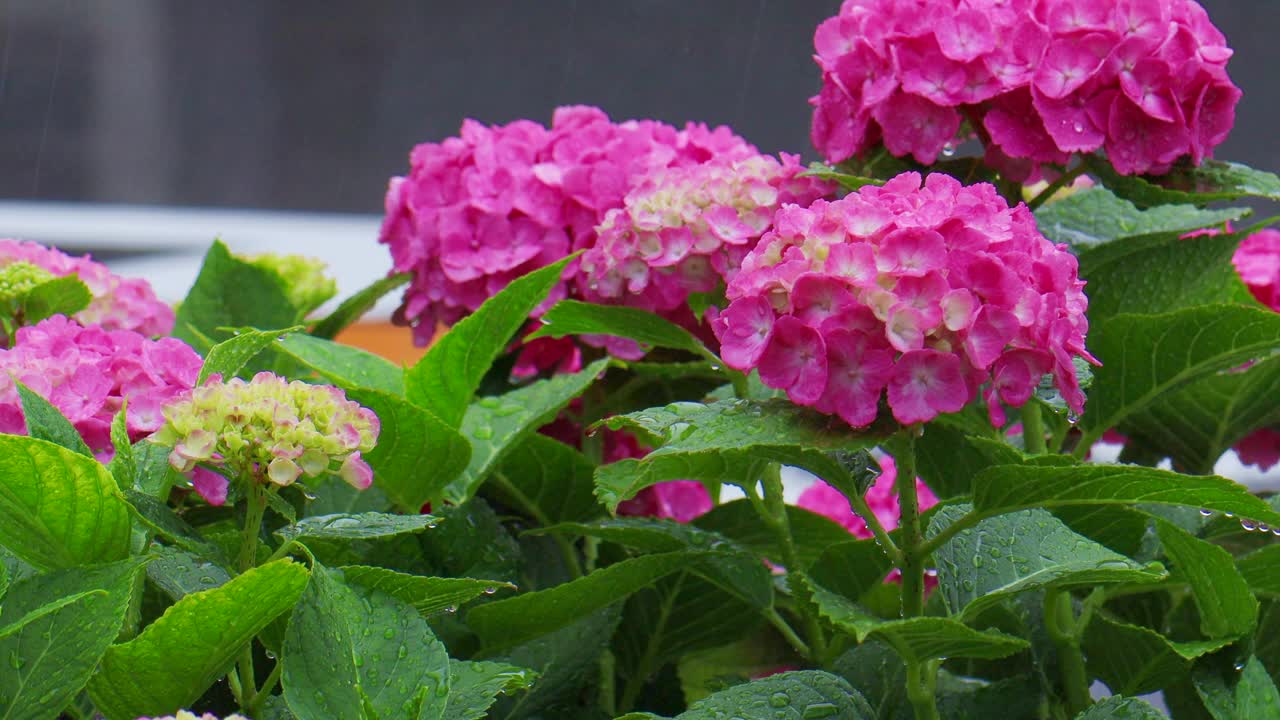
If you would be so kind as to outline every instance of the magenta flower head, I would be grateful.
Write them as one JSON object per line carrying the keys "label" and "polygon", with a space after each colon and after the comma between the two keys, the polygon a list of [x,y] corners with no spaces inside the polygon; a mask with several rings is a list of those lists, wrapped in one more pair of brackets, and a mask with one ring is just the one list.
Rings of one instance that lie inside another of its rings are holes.
{"label": "magenta flower head", "polygon": [[[467,119],[459,136],[413,148],[409,175],[392,179],[386,197],[386,213],[379,240],[390,247],[395,271],[413,274],[396,319],[414,326],[417,343],[428,344],[438,323],[452,324],[473,310],[515,278],[594,244],[596,227],[610,210],[622,207],[629,190],[652,169],[697,165],[714,158],[736,158],[754,155],[755,149],[726,129],[690,124],[683,130],[653,121],[612,122],[600,109],[579,106],[558,108],[550,129],[527,119],[492,128]],[[546,307],[573,291],[564,283],[553,291]]]}
{"label": "magenta flower head", "polygon": [[78,430],[88,447],[101,459],[108,459],[115,453],[110,438],[110,424],[127,401],[126,424],[130,440],[135,442],[159,429],[163,423],[162,405],[189,391],[196,382],[203,359],[184,342],[170,337],[152,341],[138,332],[126,330],[108,331],[98,326],[85,327],[62,316],[53,316],[34,325],[17,329],[13,346],[0,351],[0,433],[26,434],[26,425],[14,379],[24,384],[58,408]]}
{"label": "magenta flower head", "polygon": [[946,149],[977,134],[986,146],[989,162],[1019,180],[1042,162],[1063,163],[1073,154],[1103,150],[1120,174],[1166,173],[1173,162],[1187,155],[1197,164],[1228,136],[1241,93],[1227,75],[1226,64],[1232,52],[1199,3],[1182,0],[845,0],[838,15],[820,24],[815,34],[816,60],[823,72],[823,88],[813,99],[812,141],[829,162],[841,162],[881,142],[890,153],[930,164]]}
{"label": "magenta flower head", "polygon": [[[824,481],[818,480],[803,491],[796,502],[797,506],[828,518],[843,526],[854,536],[861,539],[872,539],[873,533],[862,518],[853,512],[847,498],[835,488]],[[895,487],[897,470],[895,462],[891,456],[883,455],[878,458],[882,471],[863,496],[879,523],[890,532],[899,526],[901,511]],[[938,503],[937,497],[918,477],[915,482],[920,512],[926,511]]]}
{"label": "magenta flower head", "polygon": [[875,421],[879,400],[886,391],[894,417],[903,424],[927,422],[939,414],[961,410],[986,385],[985,395],[993,423],[1004,424],[1001,402],[1018,407],[1028,400],[1044,374],[1051,372],[1070,409],[1080,413],[1083,404],[1072,356],[1094,361],[1084,348],[1087,303],[1073,254],[1042,237],[1024,204],[1011,209],[989,183],[965,187],[949,176],[933,173],[923,185],[917,173],[904,173],[880,187],[868,186],[835,202],[817,201],[807,209],[789,205],[778,211],[771,229],[748,256],[725,294],[730,303],[712,324],[727,365],[744,371],[757,370],[765,385],[786,391],[793,402],[838,415],[854,427]]}
{"label": "magenta flower head", "polygon": [[173,328],[175,314],[170,306],[160,301],[147,281],[135,278],[124,278],[111,273],[105,265],[93,261],[87,256],[75,257],[35,243],[0,238],[0,273],[8,266],[19,263],[37,267],[49,273],[51,278],[75,275],[90,289],[92,297],[89,306],[74,315],[75,320],[86,326],[98,325],[107,330],[132,330],[147,336],[167,335]]}
{"label": "magenta flower head", "polygon": [[691,293],[714,292],[732,278],[745,255],[771,225],[776,210],[784,203],[806,204],[835,190],[832,184],[798,175],[802,169],[796,156],[782,154],[779,159],[764,155],[713,160],[701,165],[658,169],[643,178],[626,196],[623,207],[609,211],[599,228],[595,245],[583,255],[580,265],[580,280],[586,300],[607,304],[627,304],[663,314],[683,310]]}
{"label": "magenta flower head", "polygon": [[[361,457],[375,446],[379,431],[379,420],[373,412],[348,399],[339,388],[288,380],[264,371],[249,381],[237,378],[224,382],[216,375],[184,397],[164,406],[165,425],[151,438],[153,442],[171,447],[170,464],[181,473],[192,473],[200,465],[217,469],[232,477],[242,477],[287,487],[304,474],[309,478],[333,471],[357,489],[366,489],[372,482],[372,469]],[[204,474],[193,478],[198,493],[217,505],[225,497],[226,483]]]}
{"label": "magenta flower head", "polygon": [[1280,313],[1280,231],[1273,229],[1264,229],[1247,237],[1237,250],[1233,257],[1233,263],[1242,279],[1251,292],[1260,302]]}

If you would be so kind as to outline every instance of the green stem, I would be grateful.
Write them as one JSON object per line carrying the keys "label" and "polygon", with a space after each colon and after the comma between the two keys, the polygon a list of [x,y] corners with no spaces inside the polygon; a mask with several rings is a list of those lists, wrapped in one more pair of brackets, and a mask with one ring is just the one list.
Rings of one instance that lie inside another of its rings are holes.
{"label": "green stem", "polygon": [[809,647],[790,625],[774,608],[770,607],[764,613],[765,617],[769,622],[798,654],[804,657],[811,657],[812,653]]}
{"label": "green stem", "polygon": [[756,506],[758,510],[763,509],[765,522],[774,530],[788,575],[788,584],[796,601],[796,611],[802,620],[809,650],[805,657],[810,660],[824,656],[826,644],[825,634],[814,610],[807,586],[799,571],[802,566],[790,529],[781,476],[781,464],[771,462],[765,470],[762,483],[763,489],[763,504]]}
{"label": "green stem", "polygon": [[661,602],[657,619],[649,630],[650,636],[643,654],[633,672],[626,680],[617,710],[624,714],[630,712],[649,678],[655,670],[654,666],[658,658],[659,640],[664,633],[686,575],[682,573],[678,575],[673,584]]}
{"label": "green stem", "polygon": [[907,618],[923,615],[924,604],[924,578],[925,562],[928,557],[922,535],[918,496],[916,488],[915,427],[907,427],[892,439],[889,447],[897,466],[896,489],[898,494],[900,509],[900,525],[899,565],[902,575],[902,615]]}
{"label": "green stem", "polygon": [[749,384],[747,375],[739,371],[726,368],[725,372],[728,376],[734,390],[735,396],[740,399],[749,399],[750,393],[749,388]]}
{"label": "green stem", "polygon": [[857,495],[848,498],[852,510],[861,517],[871,531],[876,541],[885,552],[891,562],[896,566],[901,562],[901,552],[884,527],[870,508],[863,496]]}
{"label": "green stem", "polygon": [[1045,454],[1047,450],[1043,420],[1039,403],[1034,398],[1029,400],[1021,407],[1021,416],[1023,427],[1024,448],[1028,454],[1037,455]]}
{"label": "green stem", "polygon": [[278,659],[272,670],[264,682],[262,686],[252,697],[247,699],[244,705],[244,709],[249,717],[254,718],[259,717],[261,713],[262,700],[270,696],[281,676],[283,664]]}
{"label": "green stem", "polygon": [[1084,433],[1076,445],[1071,454],[1076,460],[1083,460],[1089,453],[1093,446],[1101,436],[1101,432],[1088,431]]}
{"label": "green stem", "polygon": [[1075,617],[1070,593],[1064,590],[1048,590],[1045,595],[1044,608],[1047,632],[1057,651],[1062,683],[1069,717],[1074,717],[1083,712],[1092,704],[1087,673],[1080,645],[1081,624]]}
{"label": "green stem", "polygon": [[[245,524],[242,534],[238,565],[240,573],[245,573],[257,565],[257,550],[266,504],[265,491],[255,479],[248,478],[241,486],[247,487]],[[242,651],[238,666],[238,674],[240,682],[240,695],[242,708],[248,711],[246,704],[251,702],[257,694],[253,658],[253,642],[251,638]]]}
{"label": "green stem", "polygon": [[1051,183],[1027,203],[1028,209],[1034,211],[1050,199],[1058,191],[1072,182],[1086,170],[1085,164],[1081,162],[1074,168],[1067,170],[1060,174],[1058,178]]}
{"label": "green stem", "polygon": [[599,672],[599,699],[601,707],[608,716],[617,716],[619,713],[616,700],[616,658],[611,650],[606,649],[601,655],[596,666]]}
{"label": "green stem", "polygon": [[915,720],[939,720],[939,715],[936,703],[936,679],[939,662],[935,660],[909,661],[907,665],[907,694],[914,711]]}

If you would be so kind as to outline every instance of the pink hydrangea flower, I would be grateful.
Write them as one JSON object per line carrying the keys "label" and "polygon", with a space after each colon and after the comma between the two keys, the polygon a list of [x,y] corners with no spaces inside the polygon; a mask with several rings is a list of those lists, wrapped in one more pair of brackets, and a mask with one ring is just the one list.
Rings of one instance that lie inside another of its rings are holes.
{"label": "pink hydrangea flower", "polygon": [[191,477],[195,490],[211,504],[222,504],[227,496],[227,479],[216,468],[233,477],[243,477],[287,487],[302,476],[315,477],[331,471],[359,490],[367,489],[373,481],[372,469],[361,456],[374,448],[381,426],[374,412],[347,399],[342,389],[288,380],[264,371],[247,381],[236,377],[224,383],[219,375],[213,375],[203,385],[164,405],[164,423],[150,441],[173,448],[169,458],[173,468]]}
{"label": "pink hydrangea flower", "polygon": [[987,145],[988,162],[1019,180],[1033,173],[1040,162],[1064,163],[1071,155],[1104,149],[1115,168],[1123,174],[1166,173],[1174,161],[1188,156],[1198,164],[1229,134],[1241,93],[1227,75],[1226,64],[1232,52],[1201,6],[1192,0],[918,0],[845,0],[838,14],[819,25],[815,33],[816,62],[822,70],[823,88],[813,99],[812,141],[829,162],[840,162],[882,143],[891,153],[931,165],[943,151],[977,134]]}
{"label": "pink hydrangea flower", "polygon": [[667,315],[684,307],[691,293],[713,292],[731,278],[742,259],[769,226],[777,209],[786,202],[804,205],[834,189],[829,183],[797,176],[802,169],[797,156],[782,154],[779,159],[764,155],[741,157],[731,154],[699,165],[662,168],[648,174],[626,195],[623,207],[609,211],[596,229],[598,238],[580,262],[580,285],[587,301],[608,304],[626,304]]}
{"label": "pink hydrangea flower", "polygon": [[70,256],[56,249],[29,242],[0,238],[0,268],[15,263],[24,262],[42,268],[57,277],[76,275],[90,290],[92,298],[88,306],[72,318],[85,326],[98,325],[107,330],[131,330],[146,336],[165,335],[173,330],[174,312],[170,306],[160,301],[147,281],[139,278],[126,278],[113,274],[102,264],[91,260],[89,256]]}
{"label": "pink hydrangea flower", "polygon": [[[627,194],[652,170],[693,166],[715,159],[728,161],[755,155],[757,150],[725,128],[712,129],[690,123],[682,130],[650,120],[614,123],[598,108],[576,106],[557,109],[550,129],[526,119],[492,128],[471,120],[465,121],[459,137],[417,146],[412,152],[410,174],[391,179],[386,199],[386,213],[379,240],[390,247],[395,271],[413,273],[396,318],[413,326],[418,344],[428,344],[438,323],[453,324],[516,277],[559,260],[572,251],[593,246],[597,227],[609,211],[622,207]],[[552,292],[547,306],[573,290],[567,283]]]}
{"label": "pink hydrangea flower", "polygon": [[791,400],[864,427],[876,418],[879,399],[886,393],[894,416],[902,423],[926,422],[940,414],[957,411],[983,391],[993,423],[1004,425],[1003,405],[1024,405],[1043,375],[1051,372],[1072,411],[1082,412],[1084,399],[1076,379],[1073,355],[1096,363],[1084,348],[1087,303],[1073,254],[1042,237],[1024,204],[1011,209],[990,184],[964,187],[950,176],[906,173],[880,187],[868,186],[835,202],[815,201],[808,209],[785,205],[727,288],[728,307],[712,323],[727,364],[742,371],[758,370],[764,384],[787,392]]}
{"label": "pink hydrangea flower", "polygon": [[0,349],[0,433],[25,434],[27,429],[14,379],[24,384],[56,406],[75,427],[94,454],[105,461],[115,453],[110,437],[110,424],[127,401],[126,426],[131,441],[137,441],[159,429],[163,423],[162,406],[189,391],[195,385],[202,362],[199,355],[182,341],[172,338],[153,340],[131,330],[107,330],[99,326],[84,327],[63,316],[54,316],[32,326],[18,329],[12,348]]}
{"label": "pink hydrangea flower", "polygon": [[[844,527],[854,536],[861,539],[869,539],[874,536],[864,519],[852,511],[847,498],[835,488],[824,481],[818,480],[803,491],[797,501],[797,506],[828,518]],[[897,468],[892,456],[883,455],[877,458],[883,471],[863,497],[879,522],[888,531],[896,530],[900,521],[900,507],[895,487]],[[920,511],[928,510],[938,502],[937,498],[927,486],[917,478],[916,487]]]}
{"label": "pink hydrangea flower", "polygon": [[1248,465],[1255,465],[1265,472],[1280,462],[1280,429],[1274,428],[1260,428],[1235,445],[1234,449],[1242,463]]}
{"label": "pink hydrangea flower", "polygon": [[[642,490],[634,497],[617,505],[617,514],[623,516],[650,517],[674,520],[681,523],[688,523],[712,509],[714,503],[705,486],[701,482],[685,480],[675,480],[657,483]],[[605,436],[605,462],[614,462],[627,458],[642,458],[650,451],[639,445],[632,435],[621,432],[609,431]]]}
{"label": "pink hydrangea flower", "polygon": [[1252,293],[1260,302],[1280,313],[1280,230],[1267,228],[1247,237],[1233,256],[1233,262],[1239,274]]}

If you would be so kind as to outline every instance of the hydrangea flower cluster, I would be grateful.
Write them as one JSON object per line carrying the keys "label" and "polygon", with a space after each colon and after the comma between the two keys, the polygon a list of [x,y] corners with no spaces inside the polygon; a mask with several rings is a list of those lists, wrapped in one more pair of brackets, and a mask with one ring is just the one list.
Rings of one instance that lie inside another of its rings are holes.
{"label": "hydrangea flower cluster", "polygon": [[[347,398],[341,389],[292,381],[263,371],[248,381],[235,377],[226,382],[214,374],[203,385],[164,407],[164,424],[151,441],[173,447],[169,463],[181,473],[192,473],[198,464],[225,469],[228,474],[287,487],[304,474],[309,477],[335,471],[354,488],[365,489],[372,483],[372,469],[361,456],[375,446],[380,427],[377,415]],[[195,489],[215,505],[226,497],[226,481],[202,475]]]}
{"label": "hydrangea flower cluster", "polygon": [[1268,228],[1250,235],[1243,241],[1233,257],[1233,263],[1242,279],[1256,299],[1276,311],[1280,313],[1280,230]]}
{"label": "hydrangea flower cluster", "polygon": [[[1036,163],[1065,163],[1071,153],[1105,150],[1112,165],[1122,174],[1165,173],[1174,161],[1188,155],[1197,164],[1228,136],[1241,93],[1226,73],[1231,50],[1202,7],[1190,0],[845,0],[838,15],[820,24],[815,34],[816,60],[823,72],[823,88],[813,99],[812,141],[829,162],[840,162],[882,141],[890,153],[930,164],[947,148],[975,132],[987,145],[989,163],[1022,180]],[[1022,178],[1009,160],[1021,160]]]}
{"label": "hydrangea flower cluster", "polygon": [[1024,204],[1011,209],[989,183],[965,187],[949,176],[903,173],[880,187],[868,186],[835,202],[817,201],[809,208],[785,206],[726,291],[730,305],[712,322],[726,364],[743,371],[757,369],[765,385],[786,391],[792,402],[836,414],[855,427],[872,423],[885,390],[895,419],[904,424],[926,422],[941,413],[958,411],[977,396],[982,384],[993,424],[1004,425],[1002,402],[1017,407],[1029,400],[1043,374],[1051,372],[1067,404],[1077,413],[1084,408],[1072,356],[1094,361],[1084,348],[1087,303],[1073,254],[1042,237]]}
{"label": "hydrangea flower cluster", "polygon": [[274,273],[283,281],[286,294],[292,305],[305,314],[314,310],[336,295],[338,290],[336,281],[326,274],[327,264],[316,258],[304,255],[265,253],[240,256],[244,261]]}
{"label": "hydrangea flower cluster", "polygon": [[22,383],[57,407],[69,420],[99,459],[109,459],[114,453],[109,427],[127,400],[126,426],[131,441],[135,442],[159,429],[163,423],[162,406],[189,391],[195,384],[203,361],[197,353],[182,341],[172,338],[151,339],[130,330],[107,330],[97,326],[84,327],[60,315],[17,330],[13,347],[0,350],[0,433],[26,434],[27,430],[21,403],[14,380]]}
{"label": "hydrangea flower cluster", "polygon": [[[797,506],[828,518],[844,527],[854,536],[861,539],[871,539],[873,534],[862,517],[853,512],[847,498],[835,488],[824,481],[818,480],[802,492],[796,503]],[[882,455],[877,458],[882,471],[864,495],[865,500],[881,525],[888,531],[896,530],[900,521],[900,508],[895,486],[897,471],[896,464],[892,456]],[[920,512],[924,512],[936,504],[938,499],[925,484],[917,477],[916,488]]]}
{"label": "hydrangea flower cluster", "polygon": [[777,159],[761,154],[738,159],[715,159],[705,164],[654,170],[626,195],[623,207],[609,211],[597,229],[598,240],[582,257],[580,268],[585,299],[596,303],[626,304],[665,314],[684,308],[691,293],[714,292],[732,277],[744,257],[770,225],[777,208],[786,203],[805,205],[835,189],[831,183],[796,175],[802,171],[798,156],[783,154]]}
{"label": "hydrangea flower cluster", "polygon": [[[395,271],[414,274],[396,318],[414,326],[418,344],[428,344],[438,323],[452,324],[517,277],[594,244],[596,228],[609,210],[622,207],[626,196],[639,179],[654,169],[698,165],[714,158],[729,160],[755,155],[756,149],[724,127],[713,129],[691,123],[682,130],[651,120],[613,123],[601,109],[575,105],[556,109],[551,129],[525,119],[493,128],[467,119],[459,136],[413,148],[409,176],[392,178],[386,198],[386,213],[379,240],[390,247]],[[549,298],[548,305],[564,297],[569,289],[563,284]]]}
{"label": "hydrangea flower cluster", "polygon": [[98,325],[107,330],[131,330],[149,336],[165,335],[173,330],[174,313],[172,308],[159,300],[148,282],[137,278],[124,278],[111,273],[106,266],[91,260],[88,256],[74,257],[57,250],[34,243],[0,238],[0,269],[16,263],[24,263],[39,267],[56,277],[75,275],[90,289],[92,297],[89,306],[74,315],[74,319],[84,325]]}

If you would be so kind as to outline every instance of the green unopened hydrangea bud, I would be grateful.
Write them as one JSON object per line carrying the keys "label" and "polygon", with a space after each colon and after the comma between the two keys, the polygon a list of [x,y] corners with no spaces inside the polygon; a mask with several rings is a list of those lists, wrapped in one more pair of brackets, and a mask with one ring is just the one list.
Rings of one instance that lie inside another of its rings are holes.
{"label": "green unopened hydrangea bud", "polygon": [[286,255],[271,253],[241,256],[244,261],[277,274],[284,282],[286,292],[291,303],[306,313],[315,309],[337,294],[336,280],[326,275],[327,264],[317,258],[300,255]]}
{"label": "green unopened hydrangea bud", "polygon": [[183,399],[164,407],[165,425],[152,437],[153,442],[173,447],[169,462],[178,472],[189,473],[199,465],[227,469],[229,475],[287,486],[303,475],[314,477],[326,472],[336,472],[355,488],[364,489],[372,483],[372,470],[361,456],[376,445],[380,425],[376,413],[348,399],[339,388],[288,380],[264,371],[247,382],[236,377],[225,383],[216,374]]}
{"label": "green unopened hydrangea bud", "polygon": [[15,262],[0,268],[0,303],[9,303],[21,300],[35,287],[56,278],[53,274],[43,268],[27,262]]}

